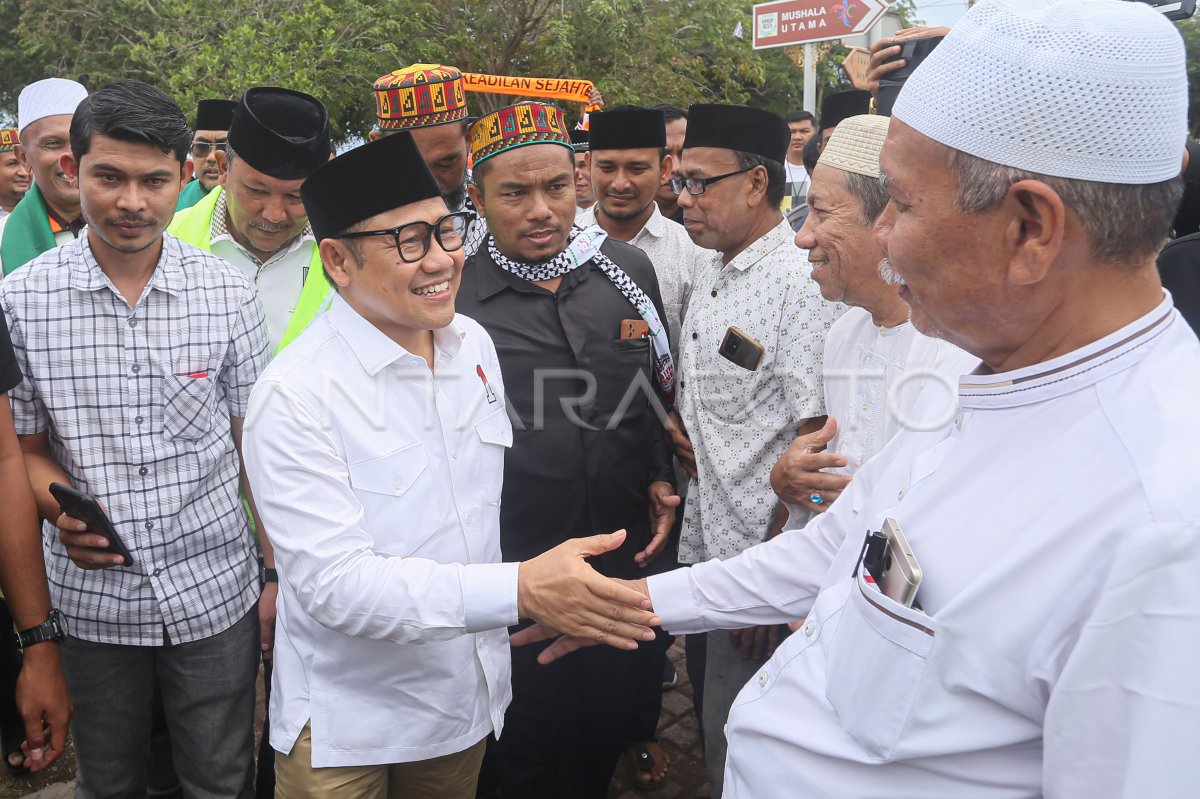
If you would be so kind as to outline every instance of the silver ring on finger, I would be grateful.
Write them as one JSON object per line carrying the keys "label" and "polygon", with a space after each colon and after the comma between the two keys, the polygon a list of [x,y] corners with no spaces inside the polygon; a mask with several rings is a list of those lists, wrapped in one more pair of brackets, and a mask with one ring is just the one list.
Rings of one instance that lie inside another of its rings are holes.
{"label": "silver ring on finger", "polygon": [[813,491],[809,497],[809,501],[813,504],[820,505],[825,503],[825,499],[820,491]]}

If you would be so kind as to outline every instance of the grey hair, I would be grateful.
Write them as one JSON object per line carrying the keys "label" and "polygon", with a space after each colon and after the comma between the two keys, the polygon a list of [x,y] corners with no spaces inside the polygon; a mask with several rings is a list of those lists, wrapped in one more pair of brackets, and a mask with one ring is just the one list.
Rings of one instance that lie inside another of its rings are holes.
{"label": "grey hair", "polygon": [[782,202],[785,190],[786,178],[786,171],[782,161],[752,153],[734,150],[733,152],[739,168],[748,170],[760,165],[766,169],[768,180],[766,197],[769,203],[777,208]]}
{"label": "grey hair", "polygon": [[1023,180],[1036,180],[1049,186],[1078,218],[1088,240],[1092,256],[1102,262],[1115,265],[1132,264],[1156,253],[1168,239],[1175,214],[1182,196],[1183,184],[1179,177],[1152,184],[1115,184],[1047,176],[997,164],[954,149],[950,157],[950,167],[957,181],[955,204],[958,209],[969,214],[983,213],[1000,203],[1014,184]]}
{"label": "grey hair", "polygon": [[859,217],[862,224],[867,227],[871,227],[884,210],[889,201],[889,196],[880,179],[857,173],[843,172],[842,182],[844,187],[859,204]]}

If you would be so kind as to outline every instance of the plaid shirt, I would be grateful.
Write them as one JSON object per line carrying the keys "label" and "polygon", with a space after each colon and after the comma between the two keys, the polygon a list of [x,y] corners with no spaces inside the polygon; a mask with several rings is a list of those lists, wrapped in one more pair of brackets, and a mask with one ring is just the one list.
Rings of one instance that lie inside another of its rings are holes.
{"label": "plaid shirt", "polygon": [[134,566],[81,571],[67,556],[52,523],[43,527],[51,592],[76,638],[126,645],[162,645],[165,632],[173,644],[203,639],[229,628],[251,608],[259,593],[255,549],[239,497],[239,466],[228,417],[244,416],[252,387],[267,359],[263,314],[253,285],[222,261],[166,234],[159,264],[136,306],[131,309],[96,262],[86,237],[45,253],[0,283],[0,299],[26,381],[10,394],[17,434],[48,433],[53,455],[77,488],[98,497],[137,562]]}

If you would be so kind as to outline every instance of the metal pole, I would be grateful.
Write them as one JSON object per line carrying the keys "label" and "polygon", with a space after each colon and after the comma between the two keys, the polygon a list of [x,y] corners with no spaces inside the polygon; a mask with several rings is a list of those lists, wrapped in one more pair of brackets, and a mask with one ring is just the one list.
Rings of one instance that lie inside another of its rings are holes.
{"label": "metal pole", "polygon": [[804,110],[816,114],[816,69],[814,47],[813,43],[804,44],[804,77],[803,106]]}

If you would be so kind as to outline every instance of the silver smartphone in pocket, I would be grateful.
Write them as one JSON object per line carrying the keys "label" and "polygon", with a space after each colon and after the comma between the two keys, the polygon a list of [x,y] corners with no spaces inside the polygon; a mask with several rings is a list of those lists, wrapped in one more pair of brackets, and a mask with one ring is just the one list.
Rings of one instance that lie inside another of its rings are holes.
{"label": "silver smartphone in pocket", "polygon": [[878,583],[882,594],[907,607],[912,607],[922,578],[922,571],[897,521],[889,516],[883,523],[882,532],[887,539],[887,543],[883,557],[883,568]]}

